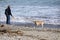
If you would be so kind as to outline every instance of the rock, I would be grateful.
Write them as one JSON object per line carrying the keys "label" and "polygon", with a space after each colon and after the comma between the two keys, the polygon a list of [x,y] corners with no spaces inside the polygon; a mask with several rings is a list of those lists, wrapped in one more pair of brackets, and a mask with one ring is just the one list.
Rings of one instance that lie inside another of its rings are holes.
{"label": "rock", "polygon": [[4,25],[1,25],[0,27],[4,27]]}

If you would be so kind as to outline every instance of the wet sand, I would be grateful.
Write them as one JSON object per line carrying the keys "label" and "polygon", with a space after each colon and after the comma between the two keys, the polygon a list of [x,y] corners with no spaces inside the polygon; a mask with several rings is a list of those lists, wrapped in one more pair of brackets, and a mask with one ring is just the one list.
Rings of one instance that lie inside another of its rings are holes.
{"label": "wet sand", "polygon": [[[31,23],[27,23],[15,22],[11,22],[10,26],[11,25],[20,26],[24,26],[27,27],[25,26],[32,27],[36,27],[35,24]],[[44,28],[59,28],[60,30],[60,25],[56,25],[50,24],[44,24]],[[3,23],[1,24],[5,24],[5,22],[1,22],[0,20],[0,24]],[[37,28],[41,28],[41,24],[40,26]]]}
{"label": "wet sand", "polygon": [[[60,29],[57,28],[46,28],[44,27],[44,28],[42,28],[40,27],[39,29],[38,27],[29,27],[29,26],[15,26],[15,25],[6,25],[5,23],[4,26],[1,28],[1,26],[2,24],[0,24],[0,30],[5,29],[5,30],[9,30],[10,32],[7,31],[6,33],[2,33],[0,32],[0,40],[60,40]],[[17,29],[18,33],[16,32]],[[11,30],[14,30],[14,31],[11,31]],[[15,32],[14,31],[15,31]]]}

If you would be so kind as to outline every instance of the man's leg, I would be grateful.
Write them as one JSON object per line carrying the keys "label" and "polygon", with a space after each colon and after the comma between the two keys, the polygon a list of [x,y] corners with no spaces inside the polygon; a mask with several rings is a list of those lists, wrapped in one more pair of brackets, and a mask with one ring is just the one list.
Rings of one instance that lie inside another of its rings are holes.
{"label": "man's leg", "polygon": [[7,18],[6,24],[10,24],[10,15],[8,15]]}

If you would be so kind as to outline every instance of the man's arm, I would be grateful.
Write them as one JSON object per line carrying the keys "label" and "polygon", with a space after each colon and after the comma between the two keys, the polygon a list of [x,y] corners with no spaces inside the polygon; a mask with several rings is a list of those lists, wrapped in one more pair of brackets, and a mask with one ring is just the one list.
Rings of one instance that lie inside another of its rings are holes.
{"label": "man's arm", "polygon": [[5,14],[7,17],[8,14],[6,8],[5,10]]}
{"label": "man's arm", "polygon": [[13,16],[11,12],[11,9],[10,11],[10,15]]}

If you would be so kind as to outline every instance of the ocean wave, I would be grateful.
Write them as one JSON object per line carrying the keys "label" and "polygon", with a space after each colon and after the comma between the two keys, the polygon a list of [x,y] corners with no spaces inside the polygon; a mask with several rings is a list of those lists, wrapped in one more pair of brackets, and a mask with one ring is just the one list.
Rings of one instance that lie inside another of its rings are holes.
{"label": "ocean wave", "polygon": [[[22,17],[14,17],[16,18],[11,18],[11,22],[16,22],[27,23],[33,23],[34,20],[37,20],[44,21],[45,24],[49,24],[60,25],[60,23],[58,19],[48,19],[38,18],[34,18]],[[5,19],[7,18],[0,18],[0,22],[1,20],[2,22],[7,20]]]}

